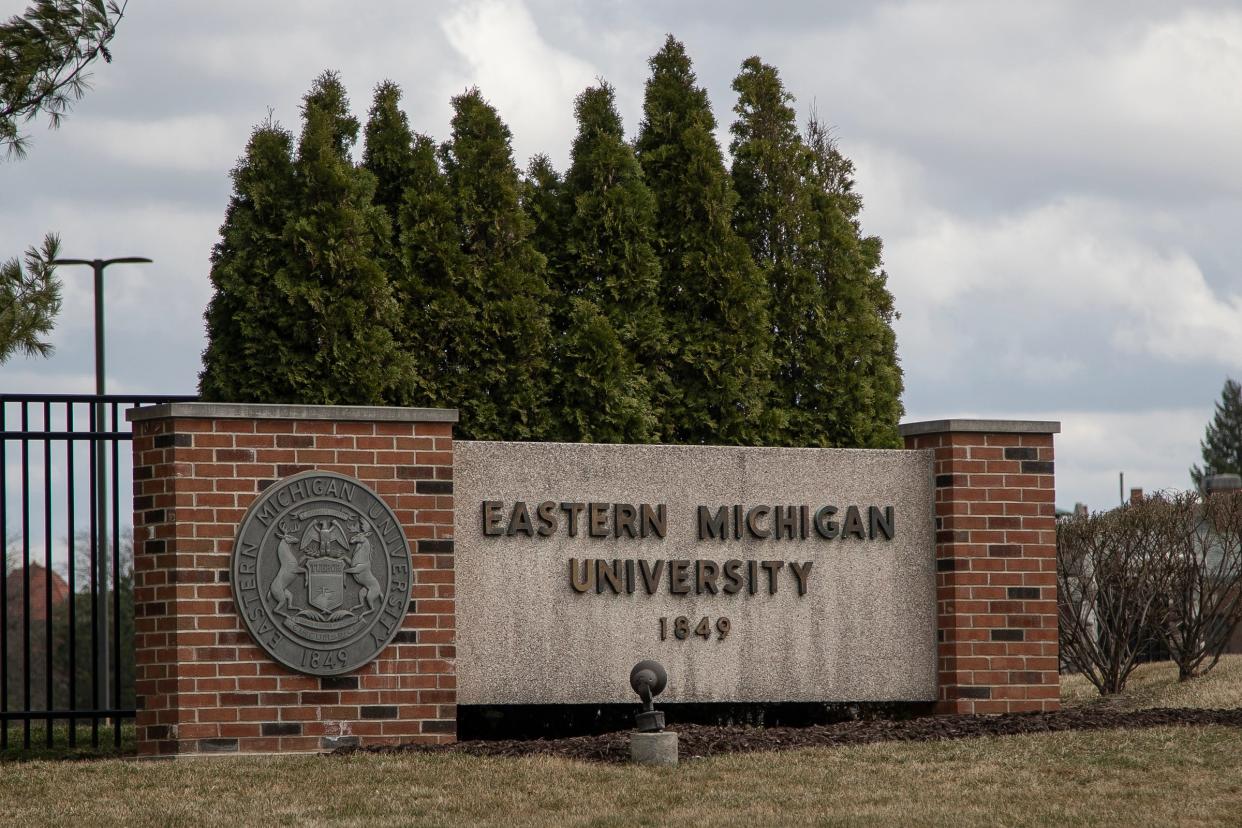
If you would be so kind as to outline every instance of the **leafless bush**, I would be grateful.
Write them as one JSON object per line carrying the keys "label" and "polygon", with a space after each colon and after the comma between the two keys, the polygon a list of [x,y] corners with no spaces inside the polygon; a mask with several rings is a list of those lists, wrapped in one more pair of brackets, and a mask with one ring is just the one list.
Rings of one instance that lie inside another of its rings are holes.
{"label": "leafless bush", "polygon": [[1059,630],[1062,661],[1083,675],[1104,695],[1120,692],[1142,655],[1152,643],[1160,640],[1168,602],[1164,596],[1168,570],[1166,553],[1173,505],[1167,498],[1155,497],[1111,511],[1072,518],[1059,524],[1057,536]]}
{"label": "leafless bush", "polygon": [[1242,617],[1242,492],[1220,492],[1204,497],[1195,492],[1180,496],[1172,501],[1166,554],[1168,615],[1162,629],[1164,642],[1179,670],[1179,681],[1208,673],[1215,666]]}

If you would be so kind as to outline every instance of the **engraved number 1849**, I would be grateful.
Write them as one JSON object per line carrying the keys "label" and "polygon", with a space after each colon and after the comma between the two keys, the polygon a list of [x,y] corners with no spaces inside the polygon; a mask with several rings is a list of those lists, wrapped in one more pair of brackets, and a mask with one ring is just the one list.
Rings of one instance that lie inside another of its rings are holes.
{"label": "engraved number 1849", "polygon": [[[673,619],[663,617],[659,618],[660,637],[661,641],[667,640],[671,634],[676,640],[686,640],[692,634],[706,640],[711,638],[713,631],[713,627],[708,617],[704,617],[691,629],[691,620],[684,616],[680,616]],[[718,640],[723,640],[729,633],[731,629],[731,623],[729,618],[723,616],[716,619],[714,631]]]}
{"label": "engraved number 1849", "polygon": [[334,651],[315,651],[303,648],[302,655],[302,666],[314,669],[333,666],[346,663],[348,655],[345,649]]}

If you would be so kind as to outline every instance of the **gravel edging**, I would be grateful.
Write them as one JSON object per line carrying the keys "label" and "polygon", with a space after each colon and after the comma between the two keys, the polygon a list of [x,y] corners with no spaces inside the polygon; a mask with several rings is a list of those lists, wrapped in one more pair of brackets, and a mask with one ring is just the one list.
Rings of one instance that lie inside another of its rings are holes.
{"label": "gravel edging", "polygon": [[[1076,708],[1046,713],[930,716],[906,720],[870,719],[804,727],[772,727],[680,725],[669,728],[679,733],[681,759],[702,758],[734,753],[852,745],[899,741],[934,741],[1053,732],[1156,727],[1174,725],[1221,725],[1242,728],[1242,708],[1219,710],[1187,708],[1159,708],[1136,711]],[[333,754],[457,753],[478,756],[553,756],[584,761],[624,763],[629,761],[629,730],[604,734],[544,740],[484,740],[432,746],[411,744],[338,748]]]}

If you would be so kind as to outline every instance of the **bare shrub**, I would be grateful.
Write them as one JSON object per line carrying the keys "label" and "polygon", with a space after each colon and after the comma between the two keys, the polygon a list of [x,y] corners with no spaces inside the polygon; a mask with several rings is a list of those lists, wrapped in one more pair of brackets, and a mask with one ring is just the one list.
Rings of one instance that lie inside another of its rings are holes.
{"label": "bare shrub", "polygon": [[1242,620],[1242,492],[1230,491],[1201,496],[1197,493],[1188,493],[1173,499],[1167,536],[1169,545],[1165,556],[1167,569],[1167,615],[1162,629],[1164,642],[1178,668],[1180,681],[1206,674],[1216,665],[1233,632]]}
{"label": "bare shrub", "polygon": [[1168,572],[1166,549],[1173,503],[1159,496],[1111,511],[1073,517],[1057,525],[1058,606],[1061,658],[1068,667],[1079,672],[1104,695],[1120,692],[1145,651],[1162,637],[1160,630],[1168,606],[1163,593]]}

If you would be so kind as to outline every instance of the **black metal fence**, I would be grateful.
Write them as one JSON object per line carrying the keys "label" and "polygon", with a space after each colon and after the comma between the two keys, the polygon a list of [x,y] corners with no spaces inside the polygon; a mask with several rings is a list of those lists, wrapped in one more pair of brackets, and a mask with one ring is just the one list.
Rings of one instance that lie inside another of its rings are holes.
{"label": "black metal fence", "polygon": [[124,413],[132,407],[194,399],[190,397],[115,395],[0,394],[0,537],[5,551],[0,581],[0,750],[57,742],[75,748],[81,739],[98,749],[102,733],[120,748],[123,722],[134,717],[132,534],[132,457],[126,443],[133,439]]}

